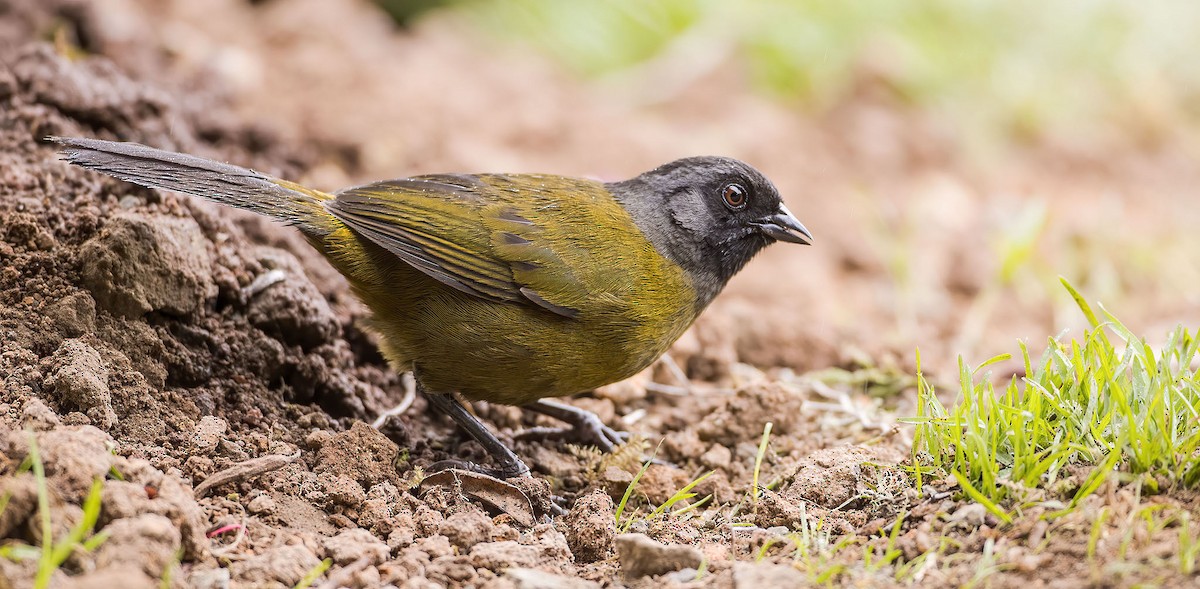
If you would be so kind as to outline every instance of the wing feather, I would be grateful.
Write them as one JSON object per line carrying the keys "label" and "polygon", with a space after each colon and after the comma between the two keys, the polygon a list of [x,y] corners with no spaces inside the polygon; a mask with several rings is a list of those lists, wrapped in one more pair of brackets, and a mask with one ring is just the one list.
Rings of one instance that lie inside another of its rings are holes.
{"label": "wing feather", "polygon": [[421,177],[377,183],[343,191],[325,205],[331,214],[356,232],[432,278],[462,292],[493,301],[526,304],[575,320],[581,312],[563,301],[587,297],[586,289],[547,239],[535,219],[538,208],[522,209],[520,189],[515,191],[511,177],[505,177],[504,187],[496,186],[477,176],[458,175]]}

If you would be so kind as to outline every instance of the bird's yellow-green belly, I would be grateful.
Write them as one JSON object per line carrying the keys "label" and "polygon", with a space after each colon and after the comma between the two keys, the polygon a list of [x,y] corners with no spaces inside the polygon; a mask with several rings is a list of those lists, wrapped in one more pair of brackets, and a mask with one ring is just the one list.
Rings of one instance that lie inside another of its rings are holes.
{"label": "bird's yellow-green belly", "polygon": [[460,292],[443,285],[403,263],[387,261],[374,269],[370,276],[385,277],[386,289],[378,281],[369,285],[351,268],[338,268],[350,278],[355,291],[372,312],[370,327],[379,335],[382,352],[397,371],[413,370],[429,392],[457,392],[469,399],[517,405],[543,398],[575,394],[627,378],[649,366],[686,330],[695,317],[691,285],[672,279],[651,282],[641,288],[662,289],[639,297],[653,309],[633,308],[632,312],[594,314],[570,319],[532,305],[491,301]]}
{"label": "bird's yellow-green belly", "polygon": [[417,330],[401,328],[402,333],[386,335],[391,328],[381,325],[387,345],[410,340],[412,345],[400,345],[388,355],[409,358],[427,388],[439,391],[456,391],[468,398],[508,404],[524,404],[543,397],[567,395],[588,390],[629,377],[649,365],[677,338],[682,326],[662,325],[621,326],[618,322],[568,320],[534,309],[512,304],[459,300],[462,305],[449,313],[446,300],[436,303],[440,310],[437,318],[425,317]]}

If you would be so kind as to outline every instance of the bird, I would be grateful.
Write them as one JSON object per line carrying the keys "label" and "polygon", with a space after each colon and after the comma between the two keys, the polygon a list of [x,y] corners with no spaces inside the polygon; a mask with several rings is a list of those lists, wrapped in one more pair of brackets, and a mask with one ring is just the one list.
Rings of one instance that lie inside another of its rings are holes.
{"label": "bird", "polygon": [[553,400],[623,380],[645,369],[665,353],[740,270],[762,249],[775,242],[811,245],[812,234],[785,205],[776,187],[757,169],[734,158],[711,156],[681,158],[626,180],[610,182],[545,174],[430,174],[375,182],[326,193],[238,166],[134,143],[75,137],[49,137],[69,163],[145,187],[179,192],[260,214],[294,227],[343,275],[370,313],[365,325],[376,334],[381,353],[395,371],[411,372],[423,396],[484,447],[496,467],[453,459],[436,462],[429,471],[456,467],[503,479],[528,475],[530,468],[464,405],[462,399],[519,406],[569,424],[559,432],[569,440],[610,451],[625,438],[590,412]]}

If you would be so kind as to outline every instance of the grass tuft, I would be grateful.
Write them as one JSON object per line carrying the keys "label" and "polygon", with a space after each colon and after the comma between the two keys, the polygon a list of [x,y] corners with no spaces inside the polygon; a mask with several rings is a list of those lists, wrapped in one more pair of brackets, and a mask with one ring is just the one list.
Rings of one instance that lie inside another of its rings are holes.
{"label": "grass tuft", "polygon": [[[1140,481],[1193,488],[1200,480],[1200,378],[1197,374],[1200,338],[1183,327],[1175,329],[1158,352],[1105,310],[1100,316],[1066,280],[1062,282],[1092,326],[1079,340],[1052,337],[1037,364],[1032,362],[1026,345],[1020,344],[1025,376],[1013,377],[999,396],[985,367],[1008,357],[993,358],[973,369],[959,360],[959,395],[951,410],[941,403],[925,377],[918,372],[918,416],[903,421],[915,424],[914,461],[957,480],[961,490],[1003,521],[1012,521],[1000,504],[1025,499],[1033,489],[1070,489],[1073,493],[1066,514],[1118,472],[1135,474]],[[1076,483],[1068,466],[1092,466],[1091,473]]]}
{"label": "grass tuft", "polygon": [[38,564],[33,586],[36,589],[48,588],[54,574],[76,550],[92,552],[107,540],[108,534],[104,531],[92,534],[100,514],[103,479],[95,478],[82,506],[82,517],[67,533],[65,537],[58,540],[53,539],[52,516],[50,502],[50,492],[45,473],[45,469],[35,437],[30,433],[29,438],[29,450],[27,461],[35,477],[41,540],[39,547],[16,542],[0,546],[0,557],[16,561],[36,558]]}
{"label": "grass tuft", "polygon": [[[622,516],[628,506],[631,497],[641,478],[649,468],[654,458],[653,454],[641,467],[627,487],[615,511],[615,519],[617,528],[620,533],[625,533],[636,519],[631,515],[626,521],[622,522]],[[657,455],[657,447],[654,454]]]}
{"label": "grass tuft", "polygon": [[708,495],[698,501],[690,503],[672,511],[671,508],[681,503],[689,501],[698,495],[691,490],[716,472],[708,471],[674,492],[672,496],[660,505],[656,506],[646,516],[639,516],[640,508],[623,520],[622,516],[627,510],[634,491],[640,480],[654,460],[653,456],[644,463],[627,488],[615,511],[616,524],[619,533],[625,533],[640,519],[647,522],[666,515],[680,516],[705,505],[711,500],[712,496]]}

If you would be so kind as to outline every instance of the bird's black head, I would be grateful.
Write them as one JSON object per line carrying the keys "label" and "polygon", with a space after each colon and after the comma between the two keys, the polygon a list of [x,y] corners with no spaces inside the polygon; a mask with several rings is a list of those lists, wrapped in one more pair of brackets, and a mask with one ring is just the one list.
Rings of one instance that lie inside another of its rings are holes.
{"label": "bird's black head", "polygon": [[700,307],[706,306],[733,276],[760,250],[776,240],[804,244],[811,244],[811,234],[785,207],[774,185],[756,169],[735,159],[720,157],[693,157],[675,161],[626,181],[609,184],[609,189],[631,215],[639,228],[663,255],[680,265],[692,277],[698,291]]}

